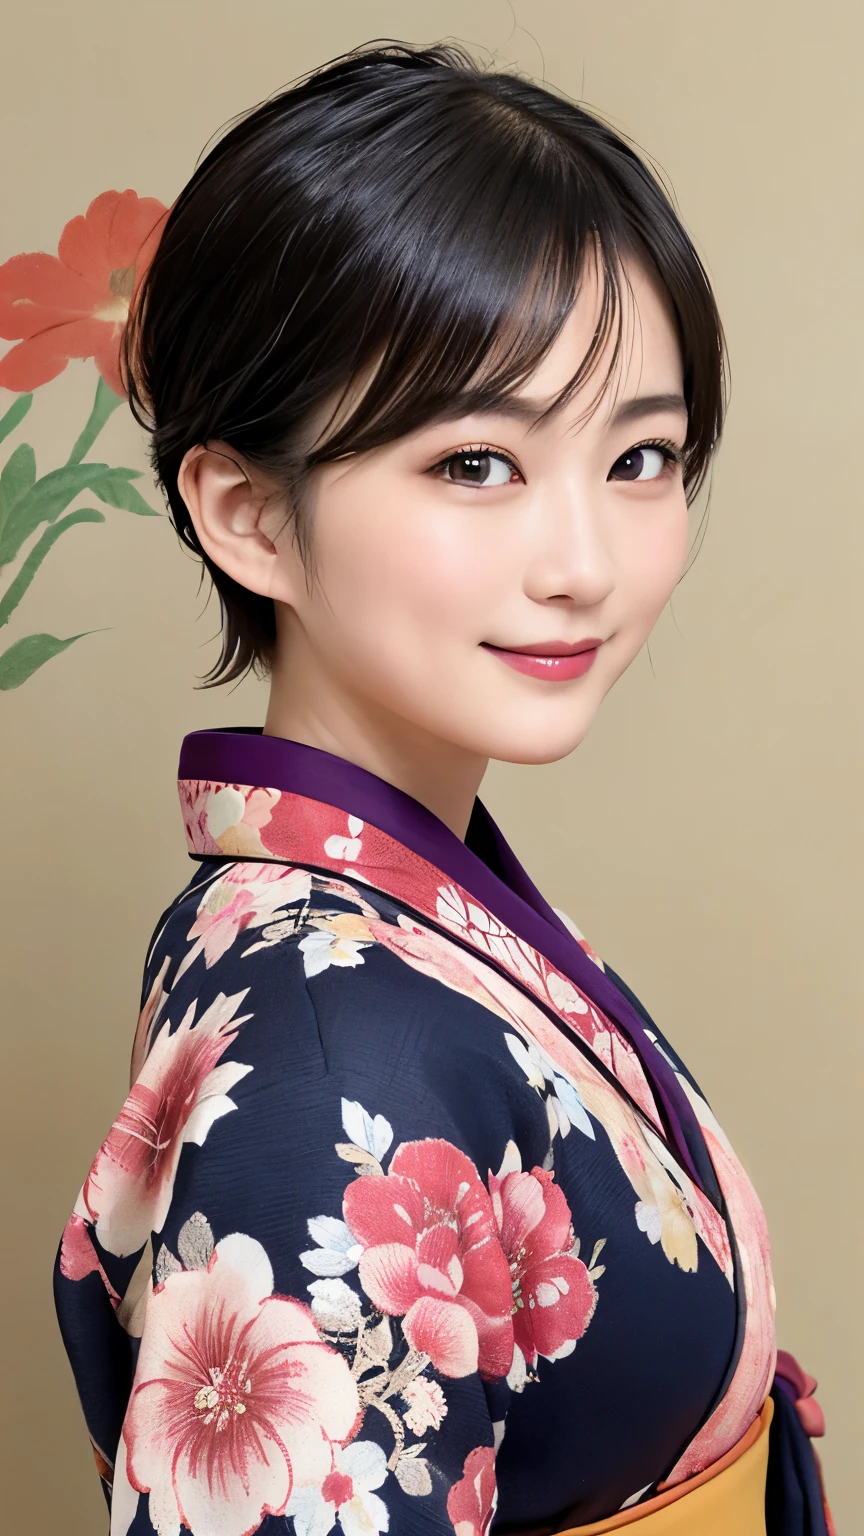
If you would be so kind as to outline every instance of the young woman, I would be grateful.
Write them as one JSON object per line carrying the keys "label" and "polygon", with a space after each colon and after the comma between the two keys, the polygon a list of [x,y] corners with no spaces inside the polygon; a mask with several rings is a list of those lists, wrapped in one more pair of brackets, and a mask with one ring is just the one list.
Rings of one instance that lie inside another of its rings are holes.
{"label": "young woman", "polygon": [[241,1536],[287,1530],[298,1536],[588,1532],[825,1533],[817,1470],[801,1419],[818,1412],[791,1357],[777,1380],[768,1237],[756,1194],[698,1087],[632,993],[533,885],[476,796],[489,758],[529,764],[557,760],[579,745],[605,695],[639,651],[683,571],[689,511],[722,430],[724,353],[720,325],[704,269],[666,197],[629,145],[585,111],[517,77],[482,72],[457,50],[389,47],[348,56],[241,118],[202,163],[172,208],[125,338],[130,392],[180,536],[201,557],[221,597],[225,641],[215,680],[267,671],[272,685],[265,726],[196,732],[184,740],[178,782],[194,875],[158,923],[147,961],[129,1097],[94,1162],[62,1240],[55,1283],[60,1319],[111,1508],[111,1536]]}

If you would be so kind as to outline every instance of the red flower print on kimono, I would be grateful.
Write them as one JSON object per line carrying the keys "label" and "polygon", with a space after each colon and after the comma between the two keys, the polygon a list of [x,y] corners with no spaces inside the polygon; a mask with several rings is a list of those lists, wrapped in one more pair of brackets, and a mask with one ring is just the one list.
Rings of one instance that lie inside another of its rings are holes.
{"label": "red flower print on kimono", "polygon": [[239,1062],[218,1063],[225,1050],[235,1041],[237,1028],[252,1015],[234,1017],[247,989],[226,998],[221,992],[193,1027],[195,1003],[191,1003],[178,1029],[171,1035],[169,1019],[162,1027],[120,1113],[95,1160],[76,1207],[94,1220],[99,1241],[108,1252],[122,1257],[139,1251],[152,1232],[160,1232],[170,1205],[175,1174],[183,1144],[190,1141],[202,1146],[215,1120],[237,1108],[227,1094],[252,1068]]}
{"label": "red flower print on kimono", "polygon": [[517,1169],[489,1177],[490,1193],[512,1279],[514,1342],[528,1366],[535,1366],[539,1355],[554,1361],[568,1356],[584,1333],[594,1313],[598,1294],[586,1264],[576,1256],[570,1208],[552,1173],[536,1167],[529,1173]]}
{"label": "red flower print on kimono", "polygon": [[447,1501],[447,1512],[457,1536],[486,1536],[497,1506],[497,1489],[495,1473],[495,1451],[490,1447],[478,1447],[470,1452],[465,1461],[462,1478],[450,1488]]}
{"label": "red flower print on kimono", "polygon": [[487,1379],[505,1376],[513,1354],[512,1297],[509,1268],[499,1241],[490,1197],[470,1159],[445,1139],[428,1139],[402,1144],[393,1156],[387,1176],[360,1178],[346,1190],[343,1206],[344,1218],[363,1250],[358,1263],[361,1285],[375,1306],[388,1315],[403,1316],[402,1330],[411,1347],[428,1355],[434,1367],[444,1376],[463,1377],[477,1370]]}
{"label": "red flower print on kimono", "polygon": [[218,1242],[206,1268],[171,1274],[152,1294],[123,1436],[127,1449],[126,1471],[132,1488],[149,1494],[150,1520],[160,1536],[179,1536],[181,1523],[197,1536],[252,1536],[267,1514],[283,1515],[295,1485],[321,1488],[334,1470],[334,1448],[352,1438],[361,1419],[358,1392],[344,1358],[322,1340],[309,1310],[296,1300],[273,1294],[273,1271],[263,1246],[245,1234],[232,1234]]}

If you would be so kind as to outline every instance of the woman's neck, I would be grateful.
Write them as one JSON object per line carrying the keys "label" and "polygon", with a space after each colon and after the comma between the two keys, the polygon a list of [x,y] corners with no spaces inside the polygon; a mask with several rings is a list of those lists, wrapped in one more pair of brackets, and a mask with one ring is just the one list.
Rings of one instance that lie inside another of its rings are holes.
{"label": "woman's neck", "polygon": [[464,842],[474,802],[489,760],[434,737],[407,722],[373,711],[359,710],[354,702],[346,707],[330,695],[322,705],[281,686],[274,673],[263,734],[291,740],[329,752],[372,773],[416,799]]}

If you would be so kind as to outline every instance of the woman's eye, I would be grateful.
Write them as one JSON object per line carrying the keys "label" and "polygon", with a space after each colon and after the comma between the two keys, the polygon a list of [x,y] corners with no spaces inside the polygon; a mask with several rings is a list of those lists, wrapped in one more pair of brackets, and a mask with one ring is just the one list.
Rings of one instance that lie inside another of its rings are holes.
{"label": "woman's eye", "polygon": [[477,487],[494,487],[506,484],[517,477],[514,467],[503,455],[489,451],[468,450],[448,457],[440,467],[444,479],[454,484]]}
{"label": "woman's eye", "polygon": [[674,462],[674,456],[670,450],[664,451],[657,446],[643,445],[628,450],[612,466],[608,478],[618,480],[633,482],[644,482],[658,479],[668,464]]}

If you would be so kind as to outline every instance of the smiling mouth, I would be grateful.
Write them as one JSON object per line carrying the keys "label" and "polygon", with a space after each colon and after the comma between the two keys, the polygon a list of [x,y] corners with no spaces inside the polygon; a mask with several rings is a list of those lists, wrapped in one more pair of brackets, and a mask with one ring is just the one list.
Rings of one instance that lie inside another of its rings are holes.
{"label": "smiling mouth", "polygon": [[521,647],[503,648],[484,642],[481,646],[514,670],[526,675],[550,681],[562,681],[575,679],[585,674],[593,664],[600,647],[604,642],[596,638],[590,638],[571,644],[564,642],[539,643]]}

